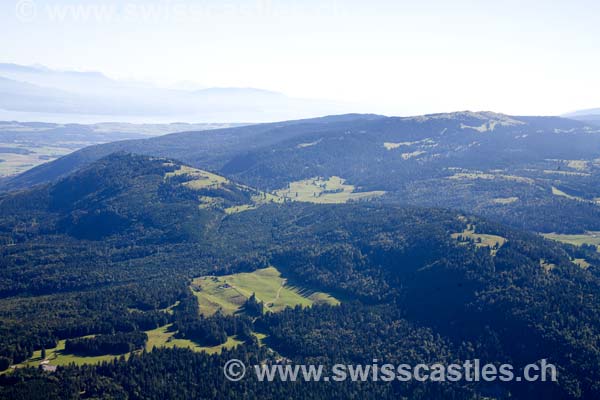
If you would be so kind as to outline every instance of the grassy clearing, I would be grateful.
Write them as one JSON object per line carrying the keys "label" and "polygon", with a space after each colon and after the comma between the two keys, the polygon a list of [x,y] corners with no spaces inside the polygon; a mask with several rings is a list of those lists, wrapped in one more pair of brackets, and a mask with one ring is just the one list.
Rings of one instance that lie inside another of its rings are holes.
{"label": "grassy clearing", "polygon": [[427,147],[430,147],[435,146],[435,141],[430,138],[426,138],[421,140],[416,141],[396,142],[384,142],[383,146],[388,150],[394,150],[404,146],[423,145]]}
{"label": "grassy clearing", "polygon": [[253,335],[257,338],[259,345],[263,346],[264,344],[264,340],[269,336],[263,333],[256,332],[252,332]]}
{"label": "grassy clearing", "polygon": [[454,233],[450,236],[455,239],[458,240],[462,243],[467,243],[471,241],[478,247],[485,247],[489,248],[491,255],[495,256],[497,252],[506,242],[506,238],[496,235],[475,233],[475,225],[468,225],[464,231],[460,233]]}
{"label": "grassy clearing", "polygon": [[313,142],[303,143],[301,143],[296,146],[298,148],[305,148],[314,146],[318,144],[323,140],[321,139],[318,140]]}
{"label": "grassy clearing", "polygon": [[[92,364],[99,364],[105,361],[110,361],[121,356],[122,355],[106,355],[89,357],[76,355],[65,352],[65,340],[60,340],[55,348],[49,349],[46,350],[46,359],[50,365],[61,366],[69,365],[73,363],[77,365]],[[32,367],[38,367],[43,360],[41,356],[41,350],[39,350],[34,352],[32,357],[28,360],[15,366],[15,368]]]}
{"label": "grassy clearing", "polygon": [[552,187],[552,194],[556,196],[567,198],[573,200],[582,201],[586,201],[585,199],[576,196],[570,195],[559,189],[553,186]]}
{"label": "grassy clearing", "polygon": [[576,246],[580,246],[584,244],[596,246],[599,252],[600,250],[600,232],[594,232],[590,231],[583,234],[576,234],[572,235],[551,233],[543,234],[545,238],[565,243],[571,244]]}
{"label": "grassy clearing", "polygon": [[175,301],[177,302],[163,309],[158,310],[161,311],[171,315],[173,314],[173,309],[179,305],[180,303],[180,301]]}
{"label": "grassy clearing", "polygon": [[591,264],[586,260],[581,258],[575,258],[577,259],[573,259],[572,262],[580,267],[580,268],[585,269],[589,268]]}
{"label": "grassy clearing", "polygon": [[488,123],[486,122],[479,126],[471,126],[461,123],[461,129],[471,129],[481,133],[482,133],[495,130],[496,121],[491,121]]}
{"label": "grassy clearing", "polygon": [[[93,365],[114,360],[122,356],[128,357],[133,353],[115,354],[110,354],[98,356],[81,356],[65,352],[65,346],[66,340],[60,340],[55,348],[46,349],[46,358],[42,359],[41,350],[34,351],[32,357],[23,363],[17,364],[11,368],[39,367],[43,361],[53,366],[64,366],[72,364],[81,365]],[[206,352],[210,354],[220,353],[224,349],[231,349],[243,343],[234,336],[228,338],[225,344],[214,346],[201,346],[191,340],[175,338],[176,332],[171,330],[173,324],[169,324],[152,330],[144,331],[148,336],[148,340],[145,347],[148,352],[155,348],[187,348],[196,352]],[[174,304],[161,310],[172,315],[174,308],[180,303],[179,301]],[[254,333],[260,344],[267,335],[259,333]],[[93,337],[94,335],[84,336],[87,337]]]}
{"label": "grassy clearing", "polygon": [[589,166],[590,162],[586,160],[564,160],[568,167],[579,171],[585,171],[589,169]]}
{"label": "grassy clearing", "polygon": [[544,175],[545,174],[550,174],[568,176],[591,176],[591,174],[583,172],[566,171],[560,170],[543,170]]}
{"label": "grassy clearing", "polygon": [[[199,203],[198,207],[202,209],[221,208],[226,214],[233,214],[254,209],[261,205],[271,203],[282,203],[283,199],[273,194],[262,192],[250,187],[232,182],[221,176],[202,170],[186,166],[182,166],[175,171],[165,174],[165,180],[180,176],[186,176],[189,180],[181,184],[193,190],[200,191],[204,189],[222,189],[226,191],[236,189],[249,193],[250,197],[248,204],[241,204],[227,207],[227,203],[223,197],[202,195],[198,196]],[[167,161],[166,165],[174,165]]]}
{"label": "grassy clearing", "polygon": [[278,198],[294,201],[317,203],[344,203],[353,200],[361,200],[373,198],[385,194],[385,191],[355,192],[356,188],[352,185],[346,184],[344,179],[336,176],[327,179],[321,178],[313,178],[290,183],[287,188],[276,191],[275,194]]}
{"label": "grassy clearing", "polygon": [[410,146],[418,144],[429,141],[433,142],[430,138],[418,141],[406,142],[384,142],[384,147],[388,150],[392,150],[405,146]]}
{"label": "grassy clearing", "polygon": [[497,198],[493,199],[493,202],[497,204],[504,205],[506,205],[514,203],[520,200],[519,199],[518,197],[508,197],[506,198]]}
{"label": "grassy clearing", "polygon": [[[545,234],[541,234],[546,238],[552,240],[577,246],[580,246],[584,244],[596,246],[596,250],[600,252],[600,232],[587,232],[584,234],[568,235],[551,233]],[[571,261],[583,269],[586,269],[590,267],[590,263],[586,260],[582,258],[576,258]]]}
{"label": "grassy clearing", "polygon": [[231,349],[243,343],[235,337],[229,337],[226,343],[220,345],[207,347],[205,346],[201,346],[190,340],[175,338],[175,332],[170,331],[171,324],[152,330],[146,332],[148,335],[148,340],[146,348],[150,352],[154,347],[159,348],[187,348],[196,352],[206,352],[210,354],[220,353],[224,349]]}
{"label": "grassy clearing", "polygon": [[[210,354],[220,353],[224,349],[231,349],[243,343],[234,336],[229,337],[225,344],[214,346],[201,346],[190,340],[175,338],[175,332],[170,330],[171,324],[147,331],[145,331],[148,336],[148,341],[146,345],[146,350],[150,351],[154,348],[187,348],[196,352],[206,352]],[[55,348],[46,350],[46,360],[42,359],[40,350],[34,352],[32,357],[23,363],[15,365],[14,368],[39,367],[44,360],[50,365],[57,366],[64,366],[72,364],[81,365],[92,365],[99,364],[105,361],[111,361],[122,356],[128,357],[133,353],[128,353],[117,355],[113,354],[89,357],[87,356],[81,356],[65,352],[65,340],[60,340]],[[254,335],[261,341],[267,336],[258,333]]]}
{"label": "grassy clearing", "polygon": [[225,208],[224,210],[226,214],[233,214],[251,210],[256,208],[258,206],[249,204],[245,204],[243,205],[236,206]]}
{"label": "grassy clearing", "polygon": [[455,180],[474,180],[478,179],[489,180],[501,179],[511,181],[522,183],[530,184],[534,184],[535,182],[533,179],[520,176],[512,175],[499,174],[485,173],[478,171],[473,171],[471,172],[464,172],[456,173],[448,177],[448,179]]}
{"label": "grassy clearing", "polygon": [[181,166],[178,170],[165,174],[165,180],[177,176],[185,176],[193,179],[191,179],[183,184],[185,186],[191,189],[198,190],[208,188],[218,188],[229,182],[226,178],[220,176],[209,172],[185,166]]}
{"label": "grassy clearing", "polygon": [[571,195],[553,186],[552,187],[552,194],[556,196],[563,197],[572,200],[589,203],[600,205],[600,198],[595,198],[592,200],[584,199],[584,198],[573,195]]}
{"label": "grassy clearing", "polygon": [[388,142],[384,142],[384,146],[387,150],[391,150],[396,149],[404,145],[408,145],[409,142],[402,142],[398,143]]}
{"label": "grassy clearing", "polygon": [[414,158],[426,153],[425,151],[419,150],[417,151],[405,153],[402,153],[401,156],[403,159],[404,160],[408,160],[412,158]]}
{"label": "grassy clearing", "polygon": [[266,204],[275,203],[283,203],[284,199],[276,195],[264,192],[256,192],[259,194],[252,196],[252,204],[246,204],[235,206],[229,207],[224,210],[227,214],[233,214],[255,209],[262,205]]}
{"label": "grassy clearing", "polygon": [[265,303],[265,312],[275,312],[280,311],[287,307],[293,307],[299,305],[306,307],[316,304],[330,304],[335,305],[340,304],[338,300],[326,293],[316,292],[301,288],[288,285],[287,280],[283,278],[278,270],[274,266],[249,273],[241,273],[224,276],[206,276],[194,279],[191,288],[198,299],[201,313],[206,316],[212,315],[218,311],[230,315],[240,312],[247,299],[254,293],[259,301]]}
{"label": "grassy clearing", "polygon": [[542,259],[540,261],[540,266],[547,272],[549,272],[556,268],[556,265],[552,263],[548,263],[546,260]]}

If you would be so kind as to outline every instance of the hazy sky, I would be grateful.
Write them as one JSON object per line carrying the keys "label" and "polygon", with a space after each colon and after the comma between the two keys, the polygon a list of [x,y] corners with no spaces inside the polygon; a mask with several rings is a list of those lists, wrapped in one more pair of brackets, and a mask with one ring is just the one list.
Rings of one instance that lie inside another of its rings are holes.
{"label": "hazy sky", "polygon": [[0,62],[47,65],[52,68],[101,71],[112,77],[169,84],[190,81],[206,86],[255,87],[280,91],[292,96],[338,100],[359,104],[362,111],[401,115],[460,110],[491,110],[515,114],[555,114],[583,108],[600,107],[600,0],[495,1],[287,0],[153,0],[141,1],[83,0],[0,0]]}

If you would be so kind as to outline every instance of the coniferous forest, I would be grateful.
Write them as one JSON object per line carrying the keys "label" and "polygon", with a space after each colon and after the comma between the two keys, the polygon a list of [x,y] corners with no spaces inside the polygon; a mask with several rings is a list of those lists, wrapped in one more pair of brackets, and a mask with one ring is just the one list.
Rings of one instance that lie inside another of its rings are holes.
{"label": "coniferous forest", "polygon": [[[599,395],[600,285],[600,256],[594,247],[563,244],[466,213],[443,209],[395,205],[375,201],[343,204],[312,204],[284,201],[259,202],[239,213],[229,210],[260,198],[255,189],[225,179],[212,192],[197,193],[198,174],[176,175],[182,166],[174,160],[121,153],[104,158],[57,182],[1,195],[0,233],[6,242],[2,247],[0,326],[0,398],[12,399],[68,399],[313,398],[457,398],[594,398]],[[477,358],[492,363],[512,363],[516,369],[545,358],[559,367],[559,382],[333,382],[261,383],[251,376],[237,383],[225,380],[222,367],[232,357],[254,364],[277,362],[282,358],[297,364],[371,363],[374,358],[391,363],[450,363]],[[331,294],[341,300],[339,305],[294,306],[274,313],[252,293],[240,307],[241,312],[204,314],[191,280],[201,276],[222,276],[256,271],[274,265],[286,279],[287,285]],[[18,366],[41,351],[48,353],[63,341],[65,355],[113,356],[94,364],[62,364],[53,372]],[[175,340],[188,340],[199,346],[220,346],[234,336],[239,344],[216,353],[153,346],[148,333],[165,326]],[[586,260],[585,269],[575,260]]]}

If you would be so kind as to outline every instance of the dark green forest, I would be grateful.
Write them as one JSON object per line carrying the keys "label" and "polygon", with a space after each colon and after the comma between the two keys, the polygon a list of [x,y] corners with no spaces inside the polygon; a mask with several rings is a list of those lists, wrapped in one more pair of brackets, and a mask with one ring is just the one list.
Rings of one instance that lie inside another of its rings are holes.
{"label": "dark green forest", "polygon": [[[0,376],[0,399],[142,399],[355,398],[466,399],[489,398],[592,399],[600,396],[600,255],[593,246],[567,246],[464,212],[377,202],[323,205],[295,203],[265,204],[243,212],[227,213],[225,207],[246,203],[256,192],[232,181],[218,190],[197,192],[180,177],[168,178],[180,165],[167,159],[119,153],[104,158],[54,183],[0,195],[0,366],[7,371]],[[273,362],[280,356],[297,363],[370,363],[373,357],[391,363],[447,363],[478,358],[490,363],[512,363],[517,368],[544,358],[559,366],[558,383],[393,382],[339,383],[261,383],[250,377],[238,383],[226,382],[221,369],[227,360],[235,357],[250,363]],[[261,305],[249,301],[247,314],[204,317],[189,286],[193,277],[248,272],[271,265],[277,266],[289,283],[337,295],[342,305],[289,308],[279,313],[261,313]],[[211,355],[184,349],[139,350],[134,355],[95,365],[59,367],[56,372],[10,367],[29,359],[34,351],[53,348],[64,339],[68,351],[78,355],[121,354],[144,347],[145,331],[168,325],[178,338],[189,339],[201,345],[218,345],[234,334],[244,343],[236,348]],[[503,245],[485,246],[479,241],[452,236],[470,229],[475,234],[505,238]],[[585,259],[590,267],[581,269],[574,259]],[[260,344],[253,332],[267,335]]]}

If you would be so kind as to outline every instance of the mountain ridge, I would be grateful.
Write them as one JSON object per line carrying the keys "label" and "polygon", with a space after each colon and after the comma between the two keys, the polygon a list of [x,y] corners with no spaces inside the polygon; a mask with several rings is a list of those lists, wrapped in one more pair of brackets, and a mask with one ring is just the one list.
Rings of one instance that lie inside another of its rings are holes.
{"label": "mountain ridge", "polygon": [[[373,200],[434,207],[447,207],[474,212],[520,228],[542,232],[571,233],[600,230],[600,161],[600,128],[583,122],[557,117],[518,117],[486,112],[460,112],[417,117],[391,117],[356,114],[246,126],[201,132],[184,132],[148,139],[124,141],[89,147],[38,167],[0,183],[2,190],[18,189],[57,179],[109,154],[120,151],[177,159],[195,168],[213,171],[230,179],[271,194],[284,191],[293,194],[291,187],[310,190],[311,182],[324,182],[333,176],[362,192],[386,192],[385,196]],[[545,218],[538,210],[544,210],[554,218]]]}
{"label": "mountain ridge", "polygon": [[[114,80],[101,73],[91,72],[59,71],[46,68],[20,66],[11,64],[0,64],[0,76],[7,80],[26,83],[39,92],[45,92],[49,98],[43,102],[34,96],[28,96],[28,91],[14,84],[11,91],[0,92],[0,106],[6,119],[22,119],[22,113],[38,115],[38,120],[44,120],[61,118],[76,122],[88,121],[105,122],[112,120],[123,122],[171,122],[175,121],[192,122],[225,122],[229,123],[252,122],[264,122],[317,116],[323,113],[337,113],[353,108],[344,104],[326,100],[313,100],[290,97],[278,92],[256,88],[242,88],[212,87],[196,90],[189,90],[159,87],[154,85]],[[19,98],[19,103],[13,100]]]}

